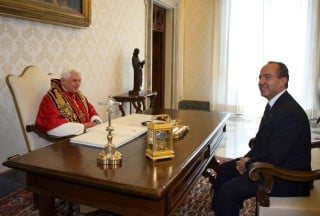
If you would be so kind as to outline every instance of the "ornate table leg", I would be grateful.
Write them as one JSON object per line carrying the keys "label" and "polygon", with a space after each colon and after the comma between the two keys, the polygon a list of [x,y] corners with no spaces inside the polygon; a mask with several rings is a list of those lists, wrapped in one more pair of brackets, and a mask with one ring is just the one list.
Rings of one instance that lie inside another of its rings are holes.
{"label": "ornate table leg", "polygon": [[142,111],[141,107],[143,99],[141,100],[142,99],[137,99],[137,100],[132,102],[135,109],[136,109],[136,113],[142,113]]}
{"label": "ornate table leg", "polygon": [[125,116],[125,112],[123,108],[123,104],[122,102],[119,106],[119,108],[122,114],[122,116]]}

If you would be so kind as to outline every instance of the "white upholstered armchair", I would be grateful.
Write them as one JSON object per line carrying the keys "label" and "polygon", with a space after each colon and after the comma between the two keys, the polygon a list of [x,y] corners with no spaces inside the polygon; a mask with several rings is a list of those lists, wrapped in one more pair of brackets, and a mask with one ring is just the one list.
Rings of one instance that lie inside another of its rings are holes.
{"label": "white upholstered armchair", "polygon": [[41,99],[50,88],[50,82],[52,78],[60,78],[59,74],[48,74],[42,71],[38,67],[32,66],[27,66],[23,71],[21,75],[17,76],[13,75],[9,75],[6,77],[6,81],[12,95],[18,116],[20,124],[27,147],[28,151],[32,151],[42,146],[39,142],[39,138],[35,136],[35,133],[49,142],[53,142],[61,140],[67,137],[56,137],[50,136],[38,130],[35,126],[35,121]]}
{"label": "white upholstered armchair", "polygon": [[[252,180],[256,181],[262,178],[263,180],[257,192],[256,199],[256,215],[261,216],[277,215],[278,216],[320,216],[320,152],[319,143],[313,143],[312,156],[312,171],[296,171],[280,168],[268,163],[259,162],[253,163],[249,172],[249,176]],[[310,196],[306,197],[269,197],[269,194],[272,189],[274,176],[284,179],[294,181],[313,181],[313,187],[310,191]]]}

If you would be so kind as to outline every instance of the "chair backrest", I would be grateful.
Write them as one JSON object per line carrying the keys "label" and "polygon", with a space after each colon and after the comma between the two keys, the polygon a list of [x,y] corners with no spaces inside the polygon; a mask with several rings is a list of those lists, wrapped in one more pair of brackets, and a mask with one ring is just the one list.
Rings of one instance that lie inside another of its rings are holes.
{"label": "chair backrest", "polygon": [[30,125],[35,124],[35,121],[39,106],[43,97],[50,87],[50,80],[53,78],[60,78],[59,74],[48,74],[42,71],[38,67],[32,66],[27,66],[23,71],[21,75],[17,76],[13,75],[9,75],[6,77],[6,81],[12,95],[14,102],[18,115],[21,127],[26,144],[29,151],[32,151],[42,146],[40,143],[36,143],[35,134],[31,133],[27,133],[26,129],[26,125]]}

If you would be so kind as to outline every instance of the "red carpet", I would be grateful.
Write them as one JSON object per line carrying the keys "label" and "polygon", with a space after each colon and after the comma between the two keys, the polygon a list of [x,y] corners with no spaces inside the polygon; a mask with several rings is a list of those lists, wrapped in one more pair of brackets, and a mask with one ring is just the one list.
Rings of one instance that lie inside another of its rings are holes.
{"label": "red carpet", "polygon": [[[211,185],[208,183],[208,179],[201,176],[200,178],[177,211],[174,215],[177,216],[197,216],[195,215],[204,216],[214,216],[214,214],[210,208],[211,199],[209,193]],[[0,199],[0,216],[39,216],[37,209],[34,209],[33,204],[33,195],[32,193],[22,189],[18,189],[18,190]],[[241,216],[255,216],[255,199],[249,199],[244,204],[244,208],[241,212]],[[81,213],[78,205],[73,205],[73,211],[72,215],[77,216],[111,216],[112,214],[105,212],[99,211],[95,213],[89,213],[85,214]],[[68,211],[68,203],[60,200],[56,200],[57,215],[60,216],[67,215]]]}

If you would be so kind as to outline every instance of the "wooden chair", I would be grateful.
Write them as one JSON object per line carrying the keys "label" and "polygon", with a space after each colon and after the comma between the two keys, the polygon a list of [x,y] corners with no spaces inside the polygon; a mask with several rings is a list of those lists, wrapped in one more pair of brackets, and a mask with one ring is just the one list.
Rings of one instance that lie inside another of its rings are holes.
{"label": "wooden chair", "polygon": [[6,78],[6,82],[9,88],[12,95],[15,106],[18,116],[23,135],[29,152],[41,147],[42,146],[39,138],[35,134],[44,139],[48,142],[54,142],[67,138],[65,137],[57,137],[48,135],[38,130],[35,126],[35,121],[38,110],[38,108],[43,97],[50,88],[50,80],[53,78],[60,78],[59,74],[47,74],[38,68],[34,66],[27,66],[23,71],[21,75],[17,76],[13,75],[8,75]]}
{"label": "wooden chair", "polygon": [[[314,142],[312,145],[312,171],[295,171],[281,168],[268,163],[260,162],[253,163],[249,169],[249,178],[254,181],[263,180],[259,186],[256,195],[256,215],[263,216],[263,215],[270,216],[268,215],[287,216],[287,215],[294,216],[320,216],[320,202],[319,204],[320,196],[320,153],[319,142]],[[269,197],[269,193],[271,192],[273,185],[273,177],[276,177],[292,181],[313,181],[313,187],[310,191],[310,196],[306,197]]]}

